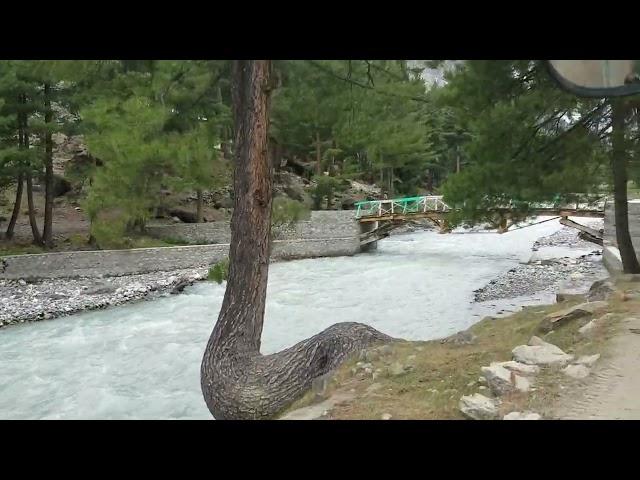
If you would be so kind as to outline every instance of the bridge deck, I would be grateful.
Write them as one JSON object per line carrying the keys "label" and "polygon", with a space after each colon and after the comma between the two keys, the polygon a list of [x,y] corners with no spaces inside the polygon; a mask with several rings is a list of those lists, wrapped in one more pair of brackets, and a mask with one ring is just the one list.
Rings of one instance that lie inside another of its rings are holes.
{"label": "bridge deck", "polygon": [[[360,202],[356,203],[356,218],[361,222],[390,221],[401,221],[410,219],[427,218],[437,220],[443,220],[453,210],[442,200],[443,196],[421,196],[395,199]],[[600,218],[604,217],[604,201],[600,200],[592,203],[577,203],[570,205],[563,205],[539,204],[530,209],[529,213],[533,216],[592,217]],[[508,207],[495,209],[497,213],[501,212],[507,214],[514,209]]]}

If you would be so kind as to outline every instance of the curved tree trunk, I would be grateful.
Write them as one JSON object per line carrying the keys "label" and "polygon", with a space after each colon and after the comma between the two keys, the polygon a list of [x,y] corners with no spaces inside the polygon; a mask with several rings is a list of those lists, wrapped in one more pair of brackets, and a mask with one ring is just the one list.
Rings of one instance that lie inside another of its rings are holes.
{"label": "curved tree trunk", "polygon": [[623,101],[613,101],[612,106],[612,164],[614,184],[614,217],[616,232],[616,239],[621,258],[624,273],[640,273],[640,268],[629,231],[628,216],[627,177],[627,153],[625,143],[625,111]]}
{"label": "curved tree trunk", "polygon": [[275,416],[309,389],[314,379],[334,369],[352,353],[376,341],[389,341],[391,338],[365,325],[354,323],[337,324],[310,338],[276,354],[260,355],[260,349],[265,307],[269,260],[272,193],[272,168],[268,161],[267,135],[269,120],[270,60],[240,60],[233,63],[233,97],[235,128],[234,208],[231,223],[230,267],[227,286],[219,317],[206,347],[201,367],[201,386],[206,404],[216,419],[266,419]]}

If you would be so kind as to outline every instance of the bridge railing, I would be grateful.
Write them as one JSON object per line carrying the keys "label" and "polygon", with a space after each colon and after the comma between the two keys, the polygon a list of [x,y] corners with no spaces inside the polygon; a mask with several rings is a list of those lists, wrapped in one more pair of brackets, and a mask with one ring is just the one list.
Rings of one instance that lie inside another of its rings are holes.
{"label": "bridge railing", "polygon": [[[424,196],[356,202],[356,218],[375,217],[383,217],[415,213],[440,212],[446,212],[452,210],[443,200],[442,196],[431,195],[433,196]],[[599,195],[576,195],[577,199],[575,203],[558,202],[534,203],[527,204],[529,209],[540,210],[583,210],[604,211],[606,197]],[[493,207],[497,210],[515,210],[524,206],[518,202],[510,202],[502,207]]]}
{"label": "bridge railing", "polygon": [[442,201],[443,196],[420,196],[416,197],[412,197],[383,200],[365,201],[356,203],[356,218],[371,217],[382,217],[392,215],[411,214],[409,213],[443,212],[448,211],[449,207]]}

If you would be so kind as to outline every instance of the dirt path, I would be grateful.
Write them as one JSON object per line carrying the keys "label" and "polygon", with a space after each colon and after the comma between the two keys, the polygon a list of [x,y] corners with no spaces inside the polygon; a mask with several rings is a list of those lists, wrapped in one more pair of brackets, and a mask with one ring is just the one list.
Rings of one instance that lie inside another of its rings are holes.
{"label": "dirt path", "polygon": [[600,364],[594,370],[588,381],[576,390],[569,391],[562,395],[554,417],[561,419],[623,419],[628,420],[640,418],[640,317],[629,317],[622,321],[614,337],[610,340],[609,347]]}

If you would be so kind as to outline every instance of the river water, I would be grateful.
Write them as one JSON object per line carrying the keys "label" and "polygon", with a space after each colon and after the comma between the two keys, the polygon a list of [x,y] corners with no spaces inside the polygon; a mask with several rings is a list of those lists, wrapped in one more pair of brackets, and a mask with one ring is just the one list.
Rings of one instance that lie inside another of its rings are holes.
{"label": "river water", "polygon": [[[200,393],[199,371],[203,350],[218,314],[224,292],[224,285],[202,282],[186,289],[184,294],[46,321],[9,327],[0,331],[0,419],[211,419]],[[547,295],[473,304],[473,291],[497,276],[531,257],[531,246],[537,238],[551,234],[561,228],[556,220],[501,235],[489,233],[457,233],[443,235],[433,232],[421,232],[392,237],[381,242],[377,251],[352,257],[312,259],[273,264],[270,269],[262,353],[272,353],[310,336],[337,322],[356,321],[366,323],[392,336],[415,340],[427,340],[443,337],[467,328],[485,316],[503,310],[517,310],[523,304],[550,300]]]}

